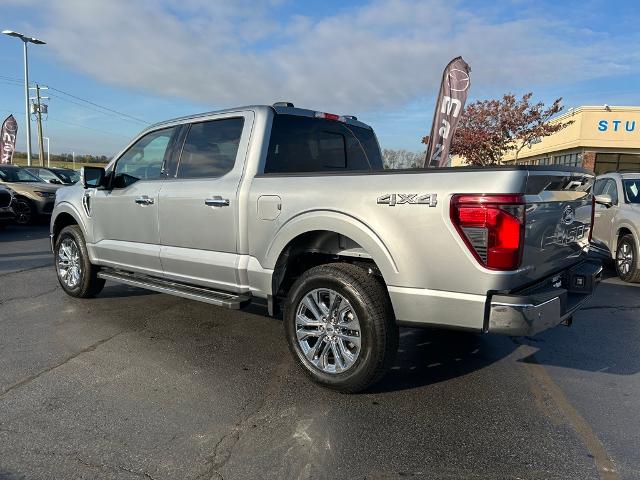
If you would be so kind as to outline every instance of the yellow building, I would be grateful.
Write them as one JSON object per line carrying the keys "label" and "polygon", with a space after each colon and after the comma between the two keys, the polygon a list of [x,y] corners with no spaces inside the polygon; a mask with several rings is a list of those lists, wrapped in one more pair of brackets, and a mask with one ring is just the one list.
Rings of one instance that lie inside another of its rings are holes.
{"label": "yellow building", "polygon": [[[550,136],[541,138],[529,146],[524,147],[518,155],[517,164],[545,165],[552,164],[582,166],[599,174],[612,171],[633,171],[640,172],[640,107],[618,106],[604,106],[584,106],[572,109],[553,120],[553,122],[573,120],[573,123],[564,129]],[[514,163],[515,155],[512,151],[503,158],[504,165]],[[459,163],[454,160],[453,164]]]}

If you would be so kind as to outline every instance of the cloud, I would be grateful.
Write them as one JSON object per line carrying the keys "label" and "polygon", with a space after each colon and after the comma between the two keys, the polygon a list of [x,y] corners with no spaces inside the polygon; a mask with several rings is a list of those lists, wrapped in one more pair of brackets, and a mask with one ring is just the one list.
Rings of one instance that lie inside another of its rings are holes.
{"label": "cloud", "polygon": [[44,2],[43,35],[58,58],[73,68],[112,85],[219,106],[227,106],[288,100],[303,106],[350,113],[400,107],[420,97],[435,95],[443,66],[454,56],[462,54],[472,67],[472,83],[481,90],[496,85],[499,91],[563,82],[631,72],[640,59],[637,52],[622,54],[614,48],[612,38],[592,32],[574,31],[569,23],[538,17],[501,19],[466,10],[462,3],[433,0],[377,0],[363,6],[350,6],[323,16],[290,15],[287,4],[276,0],[222,2],[203,0],[119,0],[101,1],[67,0]]}

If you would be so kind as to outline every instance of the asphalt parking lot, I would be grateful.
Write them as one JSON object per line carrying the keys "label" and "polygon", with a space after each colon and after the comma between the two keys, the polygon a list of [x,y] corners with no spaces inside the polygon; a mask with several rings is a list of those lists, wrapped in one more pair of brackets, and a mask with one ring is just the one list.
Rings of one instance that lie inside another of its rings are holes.
{"label": "asphalt parking lot", "polygon": [[590,304],[576,316],[572,328],[559,327],[531,339],[420,330],[402,330],[399,356],[393,370],[372,392],[345,396],[314,386],[299,373],[286,348],[280,320],[268,318],[260,308],[234,312],[183,299],[112,284],[95,300],[76,300],[65,295],[57,285],[45,226],[10,228],[0,234],[0,479],[253,479],[384,479],[407,478],[450,479],[640,479],[640,288],[607,278]]}

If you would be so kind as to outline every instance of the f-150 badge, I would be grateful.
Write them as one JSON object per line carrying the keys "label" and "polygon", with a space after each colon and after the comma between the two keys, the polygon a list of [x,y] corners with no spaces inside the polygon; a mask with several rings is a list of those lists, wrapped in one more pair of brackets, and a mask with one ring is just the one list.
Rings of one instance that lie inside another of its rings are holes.
{"label": "f-150 badge", "polygon": [[434,208],[437,204],[437,194],[404,194],[400,193],[396,194],[388,194],[382,195],[377,198],[377,204],[393,206],[405,204],[424,204]]}

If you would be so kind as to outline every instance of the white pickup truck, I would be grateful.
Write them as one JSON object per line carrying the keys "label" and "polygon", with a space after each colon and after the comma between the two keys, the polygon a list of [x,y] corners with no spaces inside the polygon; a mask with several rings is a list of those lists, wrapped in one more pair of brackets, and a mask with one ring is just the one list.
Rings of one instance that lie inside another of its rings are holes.
{"label": "white pickup truck", "polygon": [[398,345],[398,326],[427,326],[526,336],[570,320],[572,315],[591,294],[600,277],[601,266],[588,259],[593,214],[592,173],[577,168],[541,167],[453,168],[395,171],[383,170],[379,146],[372,128],[353,117],[317,112],[281,103],[270,106],[248,106],[172,120],[148,127],[105,168],[85,167],[81,183],[58,191],[50,228],[56,269],[61,286],[70,296],[87,297],[98,295],[107,279],[231,308],[240,308],[251,301],[264,302],[273,316],[282,310],[286,335],[293,354],[305,372],[322,385],[348,392],[363,390],[380,378],[393,361]]}

